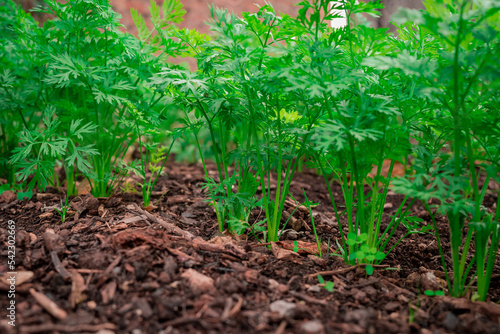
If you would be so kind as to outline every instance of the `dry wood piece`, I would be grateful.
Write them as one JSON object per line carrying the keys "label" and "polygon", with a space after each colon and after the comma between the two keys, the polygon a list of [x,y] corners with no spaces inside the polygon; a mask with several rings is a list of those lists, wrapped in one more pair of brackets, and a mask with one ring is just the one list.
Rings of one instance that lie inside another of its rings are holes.
{"label": "dry wood piece", "polygon": [[[361,267],[365,267],[368,265],[366,264],[360,264],[353,266],[339,269],[331,271],[325,271],[319,272],[312,274],[306,276],[307,279],[317,277],[317,275],[327,276],[331,276],[348,273],[348,272],[356,270],[356,268]],[[387,268],[390,266],[386,265],[372,265],[373,268],[378,269],[382,269]]]}
{"label": "dry wood piece", "polygon": [[354,266],[350,266],[352,267],[341,268],[336,270],[329,271],[325,271],[319,272],[312,274],[306,276],[307,279],[314,278],[318,276],[318,275],[325,276],[332,276],[341,274],[345,274],[351,271],[353,271],[358,267]]}
{"label": "dry wood piece", "polygon": [[96,325],[86,324],[73,325],[57,324],[45,324],[30,326],[21,326],[20,332],[25,333],[32,333],[55,332],[69,333],[92,332],[97,332],[103,330],[115,330],[116,326],[111,323],[104,323]]}
{"label": "dry wood piece", "polygon": [[272,242],[271,245],[272,247],[272,251],[275,257],[279,260],[285,261],[289,261],[294,263],[301,264],[302,262],[302,258],[299,254],[289,250],[279,247],[277,243]]}
{"label": "dry wood piece", "polygon": [[116,280],[115,282],[114,280],[105,285],[101,291],[101,296],[103,305],[104,304],[106,304],[113,300],[116,291],[117,285]]}
{"label": "dry wood piece", "polygon": [[133,203],[134,209],[135,210],[139,212],[140,214],[145,216],[150,220],[155,223],[157,223],[161,225],[168,232],[176,235],[181,236],[185,239],[190,241],[196,238],[196,236],[195,236],[189,232],[185,231],[178,227],[172,224],[168,223],[162,219],[140,208],[137,204]]}
{"label": "dry wood piece", "polygon": [[10,203],[4,204],[1,206],[0,205],[0,210],[6,210],[18,204],[20,201],[16,199],[17,200],[15,200]]}
{"label": "dry wood piece", "polygon": [[56,270],[61,276],[65,281],[69,281],[72,277],[72,275],[62,264],[56,252],[55,251],[51,251],[50,253],[52,261]]}
{"label": "dry wood piece", "polygon": [[32,288],[31,287],[29,291],[36,301],[49,313],[57,319],[60,320],[64,320],[67,316],[67,315],[66,311],[62,310],[58,305],[49,298],[48,297]]}
{"label": "dry wood piece", "polygon": [[[20,286],[25,283],[31,281],[35,274],[31,271],[17,271],[15,275],[15,281],[16,287]],[[11,282],[7,280],[10,279],[12,275],[12,274],[7,272],[0,276],[0,282],[2,282],[10,286]]]}
{"label": "dry wood piece", "polygon": [[69,300],[73,308],[76,308],[77,305],[87,300],[87,296],[85,293],[87,289],[84,279],[76,270],[72,270],[72,289],[71,293],[69,297]]}
{"label": "dry wood piece", "polygon": [[237,315],[241,310],[241,308],[243,304],[243,299],[240,295],[236,295],[234,296],[238,299],[237,300],[236,304],[231,308],[231,307],[233,303],[232,298],[227,298],[226,302],[225,307],[221,316],[221,321],[226,321],[224,320],[230,319]]}
{"label": "dry wood piece", "polygon": [[122,219],[115,224],[122,223],[129,224],[137,222],[144,220],[147,221],[148,218],[144,215],[137,215],[139,216],[135,216]]}
{"label": "dry wood piece", "polygon": [[53,229],[47,229],[45,233],[43,233],[43,237],[45,244],[45,246],[49,252],[55,251],[55,252],[60,254],[65,251],[66,248],[64,244],[61,240],[62,239],[60,235],[56,234]]}
{"label": "dry wood piece", "polygon": [[278,327],[275,333],[276,334],[281,334],[285,333],[285,330],[287,326],[287,321],[285,320],[283,320]]}
{"label": "dry wood piece", "polygon": [[229,243],[222,245],[217,245],[204,241],[201,237],[197,237],[192,241],[192,245],[195,249],[217,253],[223,253],[234,256],[241,259],[246,259],[248,256],[246,252],[240,248],[233,244]]}
{"label": "dry wood piece", "polygon": [[75,271],[81,274],[88,274],[99,273],[103,273],[103,270],[95,269],[73,269],[70,271]]}
{"label": "dry wood piece", "polygon": [[230,243],[227,243],[223,245],[214,244],[206,241],[199,237],[197,237],[191,233],[183,230],[173,224],[168,223],[162,219],[153,215],[146,211],[141,209],[138,205],[134,203],[134,209],[141,214],[146,216],[150,220],[162,226],[168,232],[180,236],[184,239],[188,241],[192,242],[192,247],[198,250],[200,250],[218,253],[225,253],[245,260],[248,256],[246,252],[235,245]]}
{"label": "dry wood piece", "polygon": [[325,306],[329,303],[328,302],[324,300],[317,299],[313,297],[307,296],[309,295],[304,294],[294,291],[291,292],[291,293],[298,298],[303,300],[307,302],[312,304],[316,304],[320,305]]}

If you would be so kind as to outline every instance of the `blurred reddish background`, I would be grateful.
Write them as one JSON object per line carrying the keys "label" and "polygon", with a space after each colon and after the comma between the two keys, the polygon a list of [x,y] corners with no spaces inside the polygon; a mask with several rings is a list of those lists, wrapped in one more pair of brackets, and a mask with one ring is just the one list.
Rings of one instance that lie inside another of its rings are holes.
{"label": "blurred reddish background", "polygon": [[[213,4],[217,7],[222,7],[238,14],[247,11],[255,11],[256,5],[263,5],[267,2],[265,0],[215,0],[211,1],[201,0],[181,0],[187,13],[180,27],[186,27],[192,29],[196,29],[203,33],[208,33],[208,27],[203,23],[209,19],[209,13],[208,4]],[[128,31],[132,33],[136,32],[130,13],[130,8],[135,8],[147,19],[149,16],[149,0],[111,0],[111,4],[116,8],[114,9],[123,16],[122,23],[126,26]],[[381,17],[374,22],[377,27],[388,27],[392,13],[396,12],[398,7],[419,8],[423,8],[421,0],[384,0],[383,2],[386,8],[381,13]],[[291,15],[296,15],[299,9],[295,5],[300,0],[271,0],[269,1],[278,13],[283,13]],[[43,0],[19,0],[25,10],[29,9],[36,5],[43,3]],[[161,4],[163,0],[157,0],[157,3]]]}

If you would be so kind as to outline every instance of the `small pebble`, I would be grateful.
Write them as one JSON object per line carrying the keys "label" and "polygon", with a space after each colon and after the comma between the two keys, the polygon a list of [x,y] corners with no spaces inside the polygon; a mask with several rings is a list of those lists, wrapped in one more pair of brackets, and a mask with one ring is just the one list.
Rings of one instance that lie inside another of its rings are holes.
{"label": "small pebble", "polygon": [[324,333],[324,327],[322,323],[318,320],[312,320],[306,322],[301,325],[301,330],[305,333],[309,334]]}

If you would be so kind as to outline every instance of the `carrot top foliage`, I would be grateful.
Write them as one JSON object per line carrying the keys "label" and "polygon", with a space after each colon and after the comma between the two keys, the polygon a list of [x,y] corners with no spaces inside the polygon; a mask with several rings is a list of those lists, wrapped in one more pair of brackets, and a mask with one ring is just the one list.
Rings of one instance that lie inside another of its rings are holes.
{"label": "carrot top foliage", "polygon": [[[180,158],[200,159],[206,175],[204,187],[217,216],[219,230],[236,234],[251,233],[258,241],[278,242],[290,219],[283,214],[286,200],[298,202],[289,191],[296,172],[305,164],[324,177],[340,234],[335,254],[352,264],[362,264],[369,275],[402,240],[393,240],[396,230],[405,228],[404,237],[417,233],[434,233],[442,256],[450,294],[462,296],[477,277],[476,299],[486,299],[500,238],[500,202],[497,190],[488,189],[488,184],[500,182],[500,114],[499,110],[500,58],[499,36],[500,0],[425,0],[426,11],[402,10],[394,17],[397,33],[371,27],[368,16],[376,16],[383,5],[378,1],[301,0],[296,18],[276,13],[271,3],[239,16],[211,5],[210,36],[178,26],[185,12],[179,0],[165,0],[161,6],[151,0],[150,18],[144,18],[135,10],[131,11],[139,36],[123,32],[119,16],[105,0],[68,1],[64,4],[51,0],[35,10],[55,16],[40,27],[10,0],[0,11],[1,40],[0,105],[0,176],[8,181],[1,189],[15,188],[28,197],[33,189],[64,185],[69,196],[77,194],[77,183],[87,178],[94,196],[110,196],[130,172],[138,176],[145,207],[152,206],[152,193],[172,151]],[[447,216],[451,237],[451,263],[446,263],[436,222],[436,214]],[[383,211],[393,190],[405,196],[391,216]],[[418,201],[429,211],[432,223],[412,216],[411,207]],[[196,71],[169,62],[170,57],[193,57],[196,61]],[[345,12],[347,25],[333,29],[330,21],[341,16]],[[126,151],[136,147],[140,160],[125,159]],[[343,202],[335,202],[333,183],[339,184]],[[496,196],[496,208],[484,207],[486,196]],[[312,206],[304,190],[305,203],[312,217]],[[262,209],[258,220],[252,219],[253,209]],[[216,173],[209,171],[207,161],[215,162]],[[402,176],[393,176],[397,166],[403,166]],[[56,167],[63,168],[65,177],[59,180]],[[314,230],[320,256],[321,236]]]}

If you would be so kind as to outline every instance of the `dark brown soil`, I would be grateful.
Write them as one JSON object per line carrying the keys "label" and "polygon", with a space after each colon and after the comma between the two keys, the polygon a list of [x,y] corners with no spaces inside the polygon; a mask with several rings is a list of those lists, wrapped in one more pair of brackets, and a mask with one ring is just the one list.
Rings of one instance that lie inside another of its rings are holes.
{"label": "dark brown soil", "polygon": [[[499,266],[495,267],[488,302],[471,302],[469,298],[429,297],[422,294],[425,289],[439,290],[444,284],[444,272],[433,234],[413,234],[403,240],[370,277],[362,268],[350,267],[329,252],[321,258],[310,254],[299,255],[285,249],[293,245],[292,238],[301,241],[300,248],[314,250],[315,241],[308,213],[298,209],[294,215],[299,227],[286,232],[281,242],[271,247],[262,246],[253,238],[233,238],[219,234],[216,217],[200,186],[203,181],[203,170],[198,166],[172,164],[157,186],[154,199],[158,208],[149,215],[136,206],[142,202],[138,194],[118,194],[108,199],[96,199],[89,195],[72,198],[71,215],[63,224],[58,213],[50,207],[58,204],[62,196],[55,188],[34,196],[31,201],[20,202],[6,193],[0,197],[0,235],[2,262],[0,266],[0,333],[7,333],[336,333],[500,333],[500,293]],[[291,190],[298,201],[303,201],[302,188],[311,201],[321,203],[313,212],[319,237],[335,251],[339,233],[323,179],[311,173],[297,174]],[[12,299],[7,298],[9,288],[7,259],[8,219],[16,223],[16,270],[18,274],[15,297],[16,327],[8,326],[7,308]],[[390,192],[389,204],[384,213],[385,224],[403,200],[401,196]],[[445,218],[438,218],[445,253],[449,248],[449,237]],[[321,271],[325,280],[335,282],[331,293],[318,284],[317,275]],[[430,225],[430,218],[421,205],[417,204],[411,210]],[[333,192],[339,197],[340,187],[335,185]],[[400,238],[406,231],[402,226],[397,234]],[[264,214],[256,211],[253,218]]]}

